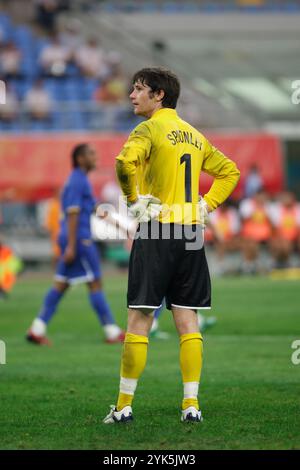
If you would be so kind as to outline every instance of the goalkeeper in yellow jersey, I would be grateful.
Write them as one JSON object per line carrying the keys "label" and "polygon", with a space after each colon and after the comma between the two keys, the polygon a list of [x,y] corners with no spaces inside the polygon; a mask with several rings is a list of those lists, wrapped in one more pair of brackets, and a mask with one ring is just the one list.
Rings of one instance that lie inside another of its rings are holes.
{"label": "goalkeeper in yellow jersey", "polygon": [[[140,69],[133,77],[133,90],[130,96],[136,115],[147,118],[133,130],[116,160],[116,172],[130,213],[137,218],[139,224],[130,257],[127,300],[128,304],[128,324],[122,353],[119,394],[117,404],[104,419],[104,423],[128,422],[133,419],[132,404],[138,381],[146,365],[149,334],[153,320],[153,311],[159,307],[165,297],[167,307],[172,313],[180,341],[180,365],[183,383],[183,395],[181,420],[185,422],[200,422],[202,417],[198,401],[198,391],[202,365],[202,340],[197,321],[197,309],[210,309],[211,295],[210,278],[201,235],[207,219],[207,213],[213,210],[229,197],[239,180],[239,171],[234,163],[211,145],[201,133],[179,117],[175,110],[180,92],[180,83],[175,74],[168,70],[156,67]],[[198,190],[201,170],[215,177],[210,190],[199,201]]]}

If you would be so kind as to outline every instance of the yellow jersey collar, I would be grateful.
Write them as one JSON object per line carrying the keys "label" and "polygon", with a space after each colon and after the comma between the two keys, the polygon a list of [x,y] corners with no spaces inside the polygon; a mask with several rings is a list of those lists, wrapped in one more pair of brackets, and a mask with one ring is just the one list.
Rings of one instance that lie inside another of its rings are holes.
{"label": "yellow jersey collar", "polygon": [[157,117],[159,115],[164,115],[168,116],[173,117],[177,116],[177,111],[175,109],[171,108],[161,108],[154,112],[150,119],[154,118],[152,117]]}

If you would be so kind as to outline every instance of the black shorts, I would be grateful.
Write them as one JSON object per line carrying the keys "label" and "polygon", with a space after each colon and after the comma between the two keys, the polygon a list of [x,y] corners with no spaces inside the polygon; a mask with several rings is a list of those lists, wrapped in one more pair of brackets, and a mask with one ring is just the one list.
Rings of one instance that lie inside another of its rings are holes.
{"label": "black shorts", "polygon": [[[161,306],[163,299],[166,298],[166,306],[170,310],[172,306],[193,309],[209,309],[211,305],[211,282],[204,247],[196,249],[187,249],[187,243],[191,243],[191,236],[184,233],[183,228],[188,226],[181,226],[173,224],[168,225],[170,237],[165,237],[167,224],[159,224],[159,236],[145,239],[139,236],[141,227],[149,224],[140,224],[132,248],[129,265],[127,303],[129,308],[150,308],[155,309]],[[181,237],[175,236],[175,227],[182,231]],[[201,230],[200,226],[189,226],[194,230]]]}

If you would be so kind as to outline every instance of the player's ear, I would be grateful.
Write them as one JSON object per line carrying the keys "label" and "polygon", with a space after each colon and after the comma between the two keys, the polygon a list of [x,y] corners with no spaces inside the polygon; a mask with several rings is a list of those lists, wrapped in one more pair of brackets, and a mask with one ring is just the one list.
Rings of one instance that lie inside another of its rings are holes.
{"label": "player's ear", "polygon": [[155,93],[156,100],[159,102],[163,102],[161,101],[163,100],[165,95],[165,91],[161,89],[162,90],[160,90],[156,92]]}

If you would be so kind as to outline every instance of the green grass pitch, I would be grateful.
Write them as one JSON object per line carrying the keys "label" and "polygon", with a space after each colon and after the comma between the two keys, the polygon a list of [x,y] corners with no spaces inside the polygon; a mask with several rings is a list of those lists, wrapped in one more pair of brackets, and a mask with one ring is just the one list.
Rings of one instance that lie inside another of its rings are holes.
{"label": "green grass pitch", "polygon": [[[182,389],[178,360],[178,340],[169,313],[165,312],[161,321],[162,329],[171,333],[170,341],[152,340],[150,344],[147,367],[139,384],[134,404],[135,422],[128,426],[104,425],[101,421],[108,411],[109,405],[116,402],[118,388],[121,345],[105,345],[100,327],[89,305],[84,286],[77,287],[66,296],[48,332],[54,343],[52,348],[42,348],[25,342],[24,333],[38,309],[51,280],[25,277],[19,280],[10,299],[0,303],[0,339],[5,340],[7,351],[7,365],[0,365],[0,449],[192,449],[300,449],[299,406],[300,365],[291,364],[292,342],[300,336],[299,281],[272,281],[266,278],[221,279],[213,281],[213,309],[210,313],[218,317],[218,325],[205,335],[204,365],[200,389],[200,402],[205,421],[200,425],[188,425],[180,423],[180,409]],[[126,274],[105,277],[105,289],[118,321],[124,328],[126,323]]]}

